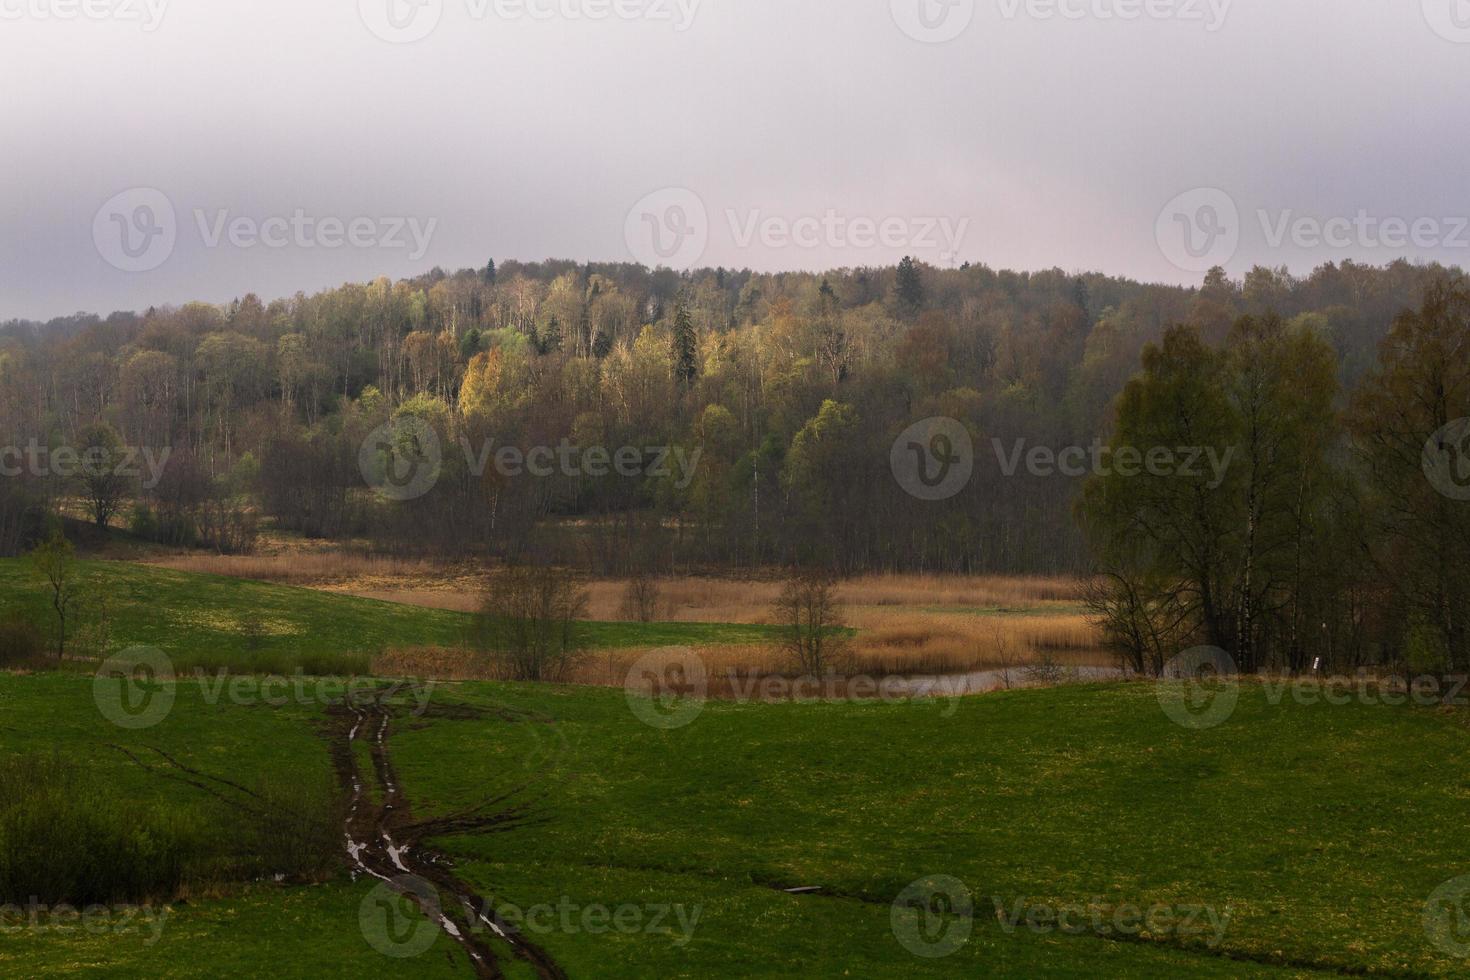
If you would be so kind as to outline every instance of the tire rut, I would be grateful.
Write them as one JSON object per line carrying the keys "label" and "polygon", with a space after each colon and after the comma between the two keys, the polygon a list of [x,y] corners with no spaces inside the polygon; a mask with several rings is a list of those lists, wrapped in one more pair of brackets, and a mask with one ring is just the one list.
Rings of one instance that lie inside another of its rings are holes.
{"label": "tire rut", "polygon": [[[442,856],[422,846],[422,838],[444,821],[413,822],[411,805],[396,776],[387,745],[394,711],[387,701],[398,689],[385,687],[365,699],[347,699],[334,713],[329,735],[334,766],[350,805],[344,821],[345,842],[354,877],[364,874],[381,880],[409,898],[465,950],[478,976],[498,980],[504,976],[496,946],[506,946],[514,956],[528,963],[541,980],[566,980],[566,973],[544,949],[496,921],[489,913],[488,903],[447,868]],[[526,806],[507,806],[489,815],[455,821],[453,829],[503,831],[527,823]],[[370,797],[354,746],[361,741],[368,746],[372,762],[371,779],[378,792],[376,802]],[[422,880],[449,900],[436,900],[399,885],[405,876]],[[504,803],[512,793],[485,804]]]}

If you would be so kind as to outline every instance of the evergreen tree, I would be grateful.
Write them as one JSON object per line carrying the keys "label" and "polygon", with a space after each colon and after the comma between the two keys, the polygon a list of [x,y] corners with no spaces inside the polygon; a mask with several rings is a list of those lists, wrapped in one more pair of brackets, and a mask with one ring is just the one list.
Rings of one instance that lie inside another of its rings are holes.
{"label": "evergreen tree", "polygon": [[613,343],[611,336],[603,330],[599,329],[593,344],[593,353],[594,357],[600,360],[606,357],[612,351]]}
{"label": "evergreen tree", "polygon": [[553,353],[561,350],[563,345],[563,337],[561,325],[559,319],[556,315],[552,315],[545,331],[541,337],[539,345],[539,350],[542,355]]}
{"label": "evergreen tree", "polygon": [[692,316],[687,306],[682,300],[677,307],[673,332],[674,377],[677,383],[686,388],[691,387],[697,375],[697,340]]}
{"label": "evergreen tree", "polygon": [[922,307],[924,298],[924,288],[918,265],[912,257],[905,256],[898,266],[895,294],[901,312],[908,316],[916,315]]}

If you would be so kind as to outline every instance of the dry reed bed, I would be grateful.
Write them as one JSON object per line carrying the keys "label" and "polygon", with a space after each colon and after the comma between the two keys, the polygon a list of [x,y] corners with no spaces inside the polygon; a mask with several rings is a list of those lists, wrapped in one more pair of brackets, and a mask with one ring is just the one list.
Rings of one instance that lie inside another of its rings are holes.
{"label": "dry reed bed", "polygon": [[[872,676],[965,673],[1033,662],[1045,656],[1067,664],[1107,664],[1096,629],[1080,609],[1082,582],[1066,577],[871,575],[845,580],[838,589],[847,624],[857,630],[844,671]],[[465,612],[475,611],[480,602],[484,574],[478,568],[348,552],[302,550],[261,556],[184,555],[154,561],[163,567],[310,587],[405,604]],[[666,621],[771,624],[780,580],[692,577],[660,578],[658,619]],[[759,645],[701,649],[713,673],[782,673],[788,669],[777,650]],[[462,652],[402,651],[428,669],[403,672],[468,679],[483,676]],[[589,580],[588,618],[599,621],[621,621],[626,583],[621,580]],[[583,683],[617,683],[636,657],[619,650],[615,655],[595,654],[578,674]]]}

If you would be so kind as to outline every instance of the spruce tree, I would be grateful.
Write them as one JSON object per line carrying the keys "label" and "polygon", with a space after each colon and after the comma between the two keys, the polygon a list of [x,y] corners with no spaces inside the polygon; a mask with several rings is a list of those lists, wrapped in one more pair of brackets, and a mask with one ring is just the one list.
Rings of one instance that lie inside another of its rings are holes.
{"label": "spruce tree", "polygon": [[697,342],[692,315],[684,303],[680,302],[676,311],[673,333],[674,374],[676,382],[686,388],[691,387],[697,375]]}

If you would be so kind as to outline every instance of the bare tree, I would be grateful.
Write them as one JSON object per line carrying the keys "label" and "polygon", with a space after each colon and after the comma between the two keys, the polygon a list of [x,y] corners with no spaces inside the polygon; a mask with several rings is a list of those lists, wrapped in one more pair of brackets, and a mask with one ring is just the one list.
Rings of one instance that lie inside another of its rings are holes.
{"label": "bare tree", "polygon": [[999,667],[1000,680],[1005,689],[1009,690],[1014,686],[1015,680],[1013,673],[1022,663],[1023,658],[1000,625],[996,624],[991,628],[994,661]]}
{"label": "bare tree", "polygon": [[1183,593],[1183,583],[1151,581],[1143,573],[1120,566],[1089,581],[1085,595],[1085,602],[1108,647],[1113,651],[1121,668],[1128,672],[1144,676],[1160,676],[1168,659],[1189,644],[1191,609]]}
{"label": "bare tree", "polygon": [[652,622],[657,618],[660,596],[660,591],[656,578],[645,570],[639,568],[627,582],[622,603],[621,612],[625,620],[647,623]]}
{"label": "bare tree", "polygon": [[45,580],[51,591],[52,607],[57,616],[58,624],[56,655],[58,662],[63,658],[66,644],[68,615],[80,592],[80,584],[73,546],[58,528],[53,530],[50,536],[33,550],[30,555],[33,566]]}
{"label": "bare tree", "polygon": [[825,570],[793,569],[776,602],[774,609],[781,636],[781,648],[804,674],[819,675],[835,668],[846,651],[846,634],[834,580]]}
{"label": "bare tree", "polygon": [[564,681],[580,662],[585,644],[579,621],[585,614],[589,596],[569,572],[552,566],[524,566],[506,569],[494,576],[474,625],[474,641],[502,679],[524,681]]}

